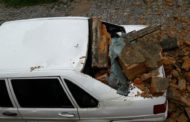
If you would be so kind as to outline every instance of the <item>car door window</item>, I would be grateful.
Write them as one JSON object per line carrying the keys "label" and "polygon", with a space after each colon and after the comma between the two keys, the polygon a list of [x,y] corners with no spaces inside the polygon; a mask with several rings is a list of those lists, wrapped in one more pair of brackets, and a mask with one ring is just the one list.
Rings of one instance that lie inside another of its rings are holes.
{"label": "car door window", "polygon": [[70,91],[77,103],[81,108],[90,108],[97,107],[98,105],[98,101],[94,98],[81,88],[75,84],[70,81],[66,79],[63,80],[66,82],[66,83]]}
{"label": "car door window", "polygon": [[5,82],[4,80],[0,80],[0,107],[13,107],[13,105],[9,97]]}
{"label": "car door window", "polygon": [[62,87],[58,79],[13,79],[12,81],[11,79],[12,86],[17,99],[21,107],[30,108],[73,108],[73,106]]}

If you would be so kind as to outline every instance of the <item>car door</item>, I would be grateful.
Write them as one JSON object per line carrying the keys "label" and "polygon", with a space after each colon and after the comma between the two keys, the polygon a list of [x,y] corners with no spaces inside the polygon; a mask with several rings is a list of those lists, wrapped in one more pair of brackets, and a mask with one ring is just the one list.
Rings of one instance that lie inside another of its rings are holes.
{"label": "car door", "polygon": [[55,120],[61,120],[62,122],[71,120],[72,121],[79,120],[77,109],[76,107],[70,99],[64,89],[64,87],[62,83],[58,77],[50,77],[46,78],[42,77],[44,78],[19,78],[9,79],[9,81],[11,85],[10,87],[14,97],[19,107],[18,109],[21,114],[22,114],[23,118],[24,119],[28,121],[35,120],[39,122],[49,122],[51,119],[51,122]]}
{"label": "car door", "polygon": [[76,84],[75,83],[74,81],[67,78],[64,78],[64,82],[67,88],[68,91],[69,89],[69,92],[76,103],[78,107],[78,110],[81,121],[82,121],[86,120],[86,122],[107,122],[110,120],[105,120],[107,119],[103,117],[101,118],[97,115],[102,114],[100,115],[104,116],[103,109],[99,107],[99,101],[89,93],[82,88]]}
{"label": "car door", "polygon": [[21,122],[23,121],[21,116],[15,104],[14,103],[13,99],[9,96],[11,96],[9,89],[7,89],[8,87],[8,82],[6,80],[2,79],[0,79],[0,122]]}

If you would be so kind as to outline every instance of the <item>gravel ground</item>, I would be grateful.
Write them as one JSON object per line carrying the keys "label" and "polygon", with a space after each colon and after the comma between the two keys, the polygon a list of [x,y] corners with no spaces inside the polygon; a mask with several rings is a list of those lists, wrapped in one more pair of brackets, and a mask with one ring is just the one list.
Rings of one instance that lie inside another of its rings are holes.
{"label": "gravel ground", "polygon": [[15,8],[7,7],[1,4],[0,5],[0,20],[2,21],[19,19],[39,17],[65,16],[101,16],[104,20],[109,21],[116,23],[123,24],[152,24],[159,23],[163,22],[163,20],[169,17],[176,16],[190,16],[190,2],[188,3],[189,0],[159,0],[155,1],[151,0],[58,0],[60,1],[50,4],[46,4],[33,6],[29,6],[20,8]]}
{"label": "gravel ground", "polygon": [[[114,23],[121,24],[148,24],[146,25],[155,24],[163,24],[163,35],[175,36],[179,39],[183,38],[186,40],[190,40],[189,32],[190,28],[189,24],[190,18],[190,0],[59,0],[59,1],[51,4],[47,4],[17,8],[13,8],[4,6],[5,5],[0,4],[0,22],[4,22],[4,21],[21,19],[41,17],[65,16],[100,16],[104,20]],[[180,37],[182,32],[185,36]]]}

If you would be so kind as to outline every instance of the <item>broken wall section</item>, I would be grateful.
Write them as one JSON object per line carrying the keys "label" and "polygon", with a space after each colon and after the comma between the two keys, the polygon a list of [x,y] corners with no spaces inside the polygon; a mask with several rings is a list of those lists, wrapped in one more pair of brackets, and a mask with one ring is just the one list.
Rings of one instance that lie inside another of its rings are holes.
{"label": "broken wall section", "polygon": [[164,93],[168,86],[168,79],[159,77],[159,75],[158,68],[162,66],[162,48],[160,45],[160,41],[161,37],[160,36],[161,30],[161,26],[157,25],[153,26],[150,26],[146,28],[139,31],[129,33],[129,34],[124,35],[125,40],[126,44],[121,53],[119,57],[119,60],[124,73],[127,78],[135,83],[138,81],[137,86],[141,85],[140,86],[139,88],[143,91],[145,86],[146,88],[146,94],[143,93],[143,95],[148,96],[162,94]]}
{"label": "broken wall section", "polygon": [[94,70],[96,70],[95,74],[95,78],[105,83],[118,90],[118,93],[127,96],[129,91],[129,87],[132,80],[132,84],[137,78],[142,83],[140,84],[147,88],[146,93],[150,94],[148,96],[159,93],[163,93],[167,89],[168,83],[168,79],[158,77],[159,74],[158,69],[162,64],[161,62],[162,58],[162,49],[160,45],[159,46],[160,40],[160,26],[158,25],[148,27],[139,31],[134,31],[128,34],[124,33],[120,35],[116,33],[114,35],[118,36],[112,36],[108,31],[105,25],[97,18],[93,18],[92,31],[92,66]]}

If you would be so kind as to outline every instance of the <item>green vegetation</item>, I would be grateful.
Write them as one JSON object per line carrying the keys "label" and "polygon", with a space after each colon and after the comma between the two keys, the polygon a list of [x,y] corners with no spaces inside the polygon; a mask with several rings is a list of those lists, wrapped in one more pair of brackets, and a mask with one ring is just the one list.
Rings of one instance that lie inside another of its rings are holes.
{"label": "green vegetation", "polygon": [[6,5],[6,6],[15,7],[30,6],[35,5],[49,3],[56,2],[59,0],[0,0],[0,3],[2,3]]}

